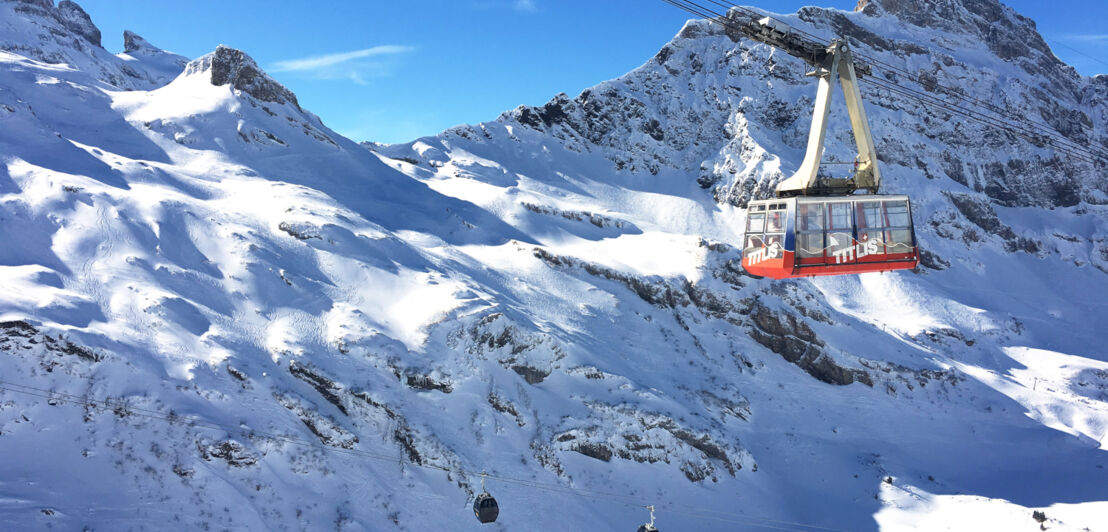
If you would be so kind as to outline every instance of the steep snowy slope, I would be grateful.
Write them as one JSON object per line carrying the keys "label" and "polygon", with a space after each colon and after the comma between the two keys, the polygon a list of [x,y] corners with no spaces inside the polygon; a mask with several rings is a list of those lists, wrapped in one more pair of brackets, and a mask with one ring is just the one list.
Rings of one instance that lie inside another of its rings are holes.
{"label": "steep snowy slope", "polygon": [[[1096,529],[1108,514],[1108,360],[1098,327],[1108,316],[1104,170],[878,92],[865,94],[890,192],[912,194],[927,266],[914,273],[778,282],[745,277],[736,264],[745,201],[765,194],[800,163],[813,87],[797,61],[694,20],[642,68],[580,94],[402,145],[358,145],[330,130],[243,52],[224,46],[185,65],[134,35],[118,57],[99,48],[96,30],[74,3],[0,2],[0,307],[0,522],[4,528],[457,530],[634,529],[654,503],[661,530],[959,528],[1040,529],[1035,510],[1052,530]],[[886,0],[854,13],[809,8],[783,19],[816,34],[848,34],[870,53],[1022,112],[1034,112],[1090,144],[1107,145],[1106,80],[1082,78],[1051,56],[1036,34],[1032,23],[991,0],[927,0],[944,15]],[[477,525],[468,508],[483,472],[503,508],[496,526]],[[828,156],[848,160],[849,137],[839,135]]]}

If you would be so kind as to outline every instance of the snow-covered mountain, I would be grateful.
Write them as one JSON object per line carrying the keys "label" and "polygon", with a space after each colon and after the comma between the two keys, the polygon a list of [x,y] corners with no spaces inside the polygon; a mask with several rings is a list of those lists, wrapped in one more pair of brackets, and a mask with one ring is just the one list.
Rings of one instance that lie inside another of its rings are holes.
{"label": "snow-covered mountain", "polygon": [[[401,145],[357,144],[331,131],[242,51],[222,47],[189,63],[128,32],[123,54],[105,52],[89,16],[72,2],[2,0],[0,4],[0,460],[0,523],[6,529],[88,529],[633,530],[654,504],[662,530],[1096,529],[1108,521],[1108,359],[1100,329],[1108,320],[1108,179],[1103,168],[871,88],[864,92],[888,192],[911,194],[925,266],[911,273],[775,282],[744,276],[737,253],[746,200],[767,195],[802,159],[814,86],[799,61],[705,21],[691,21],[642,68],[586,91]],[[846,36],[863,53],[1044,123],[1081,144],[1108,149],[1108,77],[1084,78],[1053,57],[1030,21],[993,0],[876,0],[851,13],[810,7],[780,19],[819,36]],[[496,525],[479,526],[468,508],[484,470],[502,511]],[[845,112],[835,108],[827,158],[851,159]]]}

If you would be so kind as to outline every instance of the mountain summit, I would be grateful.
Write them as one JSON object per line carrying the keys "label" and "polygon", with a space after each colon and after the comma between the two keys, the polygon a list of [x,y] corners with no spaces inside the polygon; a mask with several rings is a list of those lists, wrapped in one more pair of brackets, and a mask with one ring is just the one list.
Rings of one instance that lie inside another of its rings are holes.
{"label": "mountain summit", "polygon": [[[0,0],[0,16],[5,22],[0,28],[0,49],[48,64],[63,64],[92,76],[101,82],[116,88],[128,90],[137,89],[147,90],[164,84],[180,73],[186,61],[183,57],[154,48],[133,33],[125,32],[125,52],[116,57],[101,46],[101,33],[84,10],[75,2],[64,0],[55,5],[52,0]],[[145,46],[131,49],[140,40]],[[147,60],[134,60],[139,55],[146,56]],[[141,50],[133,56],[126,55]]]}
{"label": "mountain summit", "polygon": [[239,50],[220,45],[215,51],[191,62],[185,67],[185,74],[190,75],[200,72],[210,72],[212,86],[229,85],[254,97],[261,101],[282,104],[289,102],[299,109],[299,105],[293,93],[262,71],[251,57]]}

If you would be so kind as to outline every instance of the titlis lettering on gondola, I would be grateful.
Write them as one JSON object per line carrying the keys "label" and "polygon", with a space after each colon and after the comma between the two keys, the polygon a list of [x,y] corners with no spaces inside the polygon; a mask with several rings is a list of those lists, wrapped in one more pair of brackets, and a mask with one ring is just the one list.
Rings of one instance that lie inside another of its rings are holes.
{"label": "titlis lettering on gondola", "polygon": [[773,242],[767,247],[761,247],[749,253],[748,257],[748,261],[750,265],[758,264],[766,260],[778,258],[781,256],[781,246],[779,242]]}
{"label": "titlis lettering on gondola", "polygon": [[833,252],[832,255],[835,259],[837,265],[847,261],[879,253],[878,252],[877,240],[869,240]]}

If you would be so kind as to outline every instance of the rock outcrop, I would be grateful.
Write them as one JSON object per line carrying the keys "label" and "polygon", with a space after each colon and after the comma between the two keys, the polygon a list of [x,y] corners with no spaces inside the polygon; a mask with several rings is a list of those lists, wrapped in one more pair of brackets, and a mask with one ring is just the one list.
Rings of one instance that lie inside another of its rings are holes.
{"label": "rock outcrop", "polygon": [[211,84],[217,86],[228,85],[261,101],[279,104],[290,103],[300,110],[295,94],[262,71],[251,57],[240,50],[221,45],[215,51],[190,62],[185,69],[185,74],[210,73]]}

